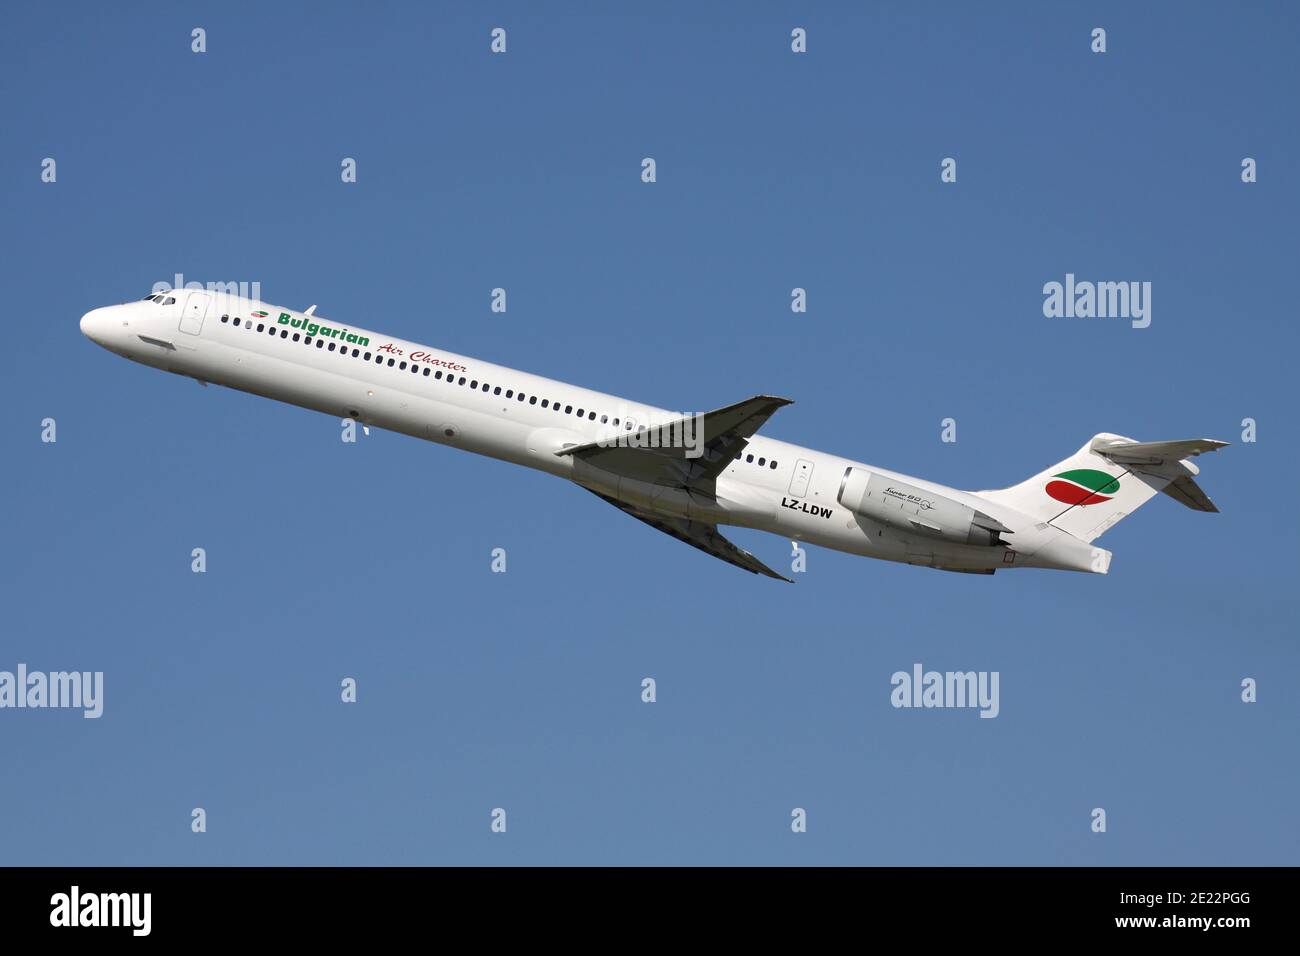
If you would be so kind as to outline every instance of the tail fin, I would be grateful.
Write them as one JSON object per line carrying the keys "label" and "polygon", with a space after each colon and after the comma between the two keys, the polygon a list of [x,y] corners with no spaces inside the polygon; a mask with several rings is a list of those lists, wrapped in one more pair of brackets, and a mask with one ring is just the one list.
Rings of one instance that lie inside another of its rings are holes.
{"label": "tail fin", "polygon": [[1050,524],[1088,543],[1095,539],[1162,490],[1194,510],[1217,512],[1217,508],[1193,480],[1199,469],[1188,458],[1226,446],[1226,442],[1204,439],[1140,443],[1125,437],[1104,433],[1095,436],[1072,456],[1022,483],[1005,489],[977,492],[983,497]]}

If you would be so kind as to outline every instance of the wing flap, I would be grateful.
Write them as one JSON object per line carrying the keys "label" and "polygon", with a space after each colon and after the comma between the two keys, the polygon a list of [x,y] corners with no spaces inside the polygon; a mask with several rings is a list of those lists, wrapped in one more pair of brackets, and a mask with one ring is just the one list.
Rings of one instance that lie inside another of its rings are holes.
{"label": "wing flap", "polygon": [[664,515],[654,515],[643,512],[605,495],[593,491],[597,496],[644,523],[710,555],[754,574],[763,575],[790,583],[795,582],[773,570],[747,551],[737,546],[718,531],[717,525]]}

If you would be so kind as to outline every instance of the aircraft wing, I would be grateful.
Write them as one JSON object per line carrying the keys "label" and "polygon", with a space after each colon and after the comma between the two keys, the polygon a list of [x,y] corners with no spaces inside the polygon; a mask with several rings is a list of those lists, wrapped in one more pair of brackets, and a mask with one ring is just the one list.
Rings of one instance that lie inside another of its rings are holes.
{"label": "aircraft wing", "polygon": [[615,499],[593,491],[599,497],[645,523],[706,553],[755,574],[760,574],[792,583],[791,579],[777,573],[757,559],[754,555],[738,547],[719,532],[715,524],[662,515],[652,515],[638,510]]}
{"label": "aircraft wing", "polygon": [[[789,399],[760,395],[710,412],[651,427],[648,432],[634,432],[615,435],[609,439],[561,449],[556,455],[574,455],[605,471],[652,483],[701,490],[711,494],[714,480],[748,443],[748,439],[780,408],[791,403]],[[647,447],[650,437],[660,447]]]}

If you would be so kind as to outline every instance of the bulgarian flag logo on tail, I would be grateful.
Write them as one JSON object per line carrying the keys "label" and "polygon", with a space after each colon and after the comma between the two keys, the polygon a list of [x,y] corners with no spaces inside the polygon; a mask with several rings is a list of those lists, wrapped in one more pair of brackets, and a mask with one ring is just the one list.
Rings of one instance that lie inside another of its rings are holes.
{"label": "bulgarian flag logo on tail", "polygon": [[1045,491],[1051,498],[1069,505],[1089,506],[1110,500],[1118,491],[1120,487],[1119,481],[1106,473],[1095,469],[1077,469],[1055,474],[1045,487]]}

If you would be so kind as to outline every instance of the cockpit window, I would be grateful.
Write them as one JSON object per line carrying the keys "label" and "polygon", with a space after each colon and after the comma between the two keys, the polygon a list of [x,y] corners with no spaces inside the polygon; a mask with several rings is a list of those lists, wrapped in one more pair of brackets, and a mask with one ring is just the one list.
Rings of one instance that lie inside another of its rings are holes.
{"label": "cockpit window", "polygon": [[159,304],[166,305],[174,304],[176,300],[173,296],[169,296],[164,299],[159,299]]}
{"label": "cockpit window", "polygon": [[142,301],[150,301],[154,300],[157,296],[157,294],[151,294],[143,297]]}

